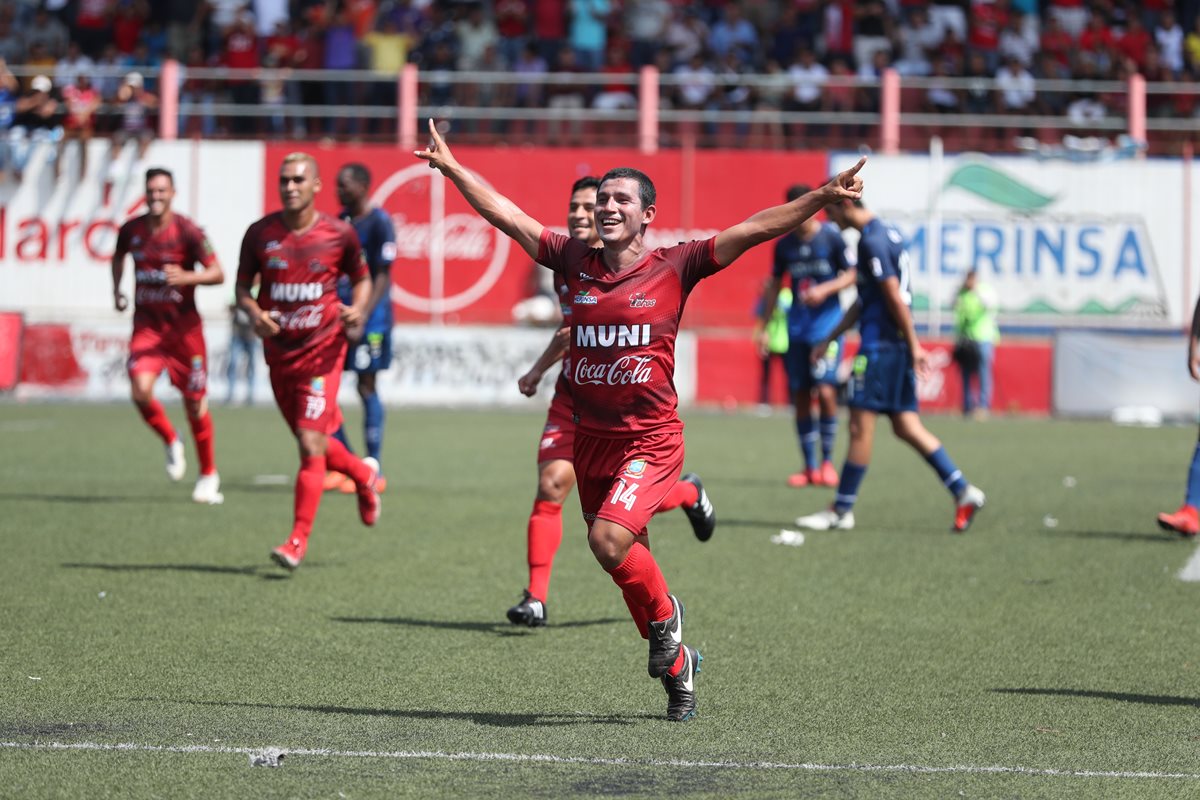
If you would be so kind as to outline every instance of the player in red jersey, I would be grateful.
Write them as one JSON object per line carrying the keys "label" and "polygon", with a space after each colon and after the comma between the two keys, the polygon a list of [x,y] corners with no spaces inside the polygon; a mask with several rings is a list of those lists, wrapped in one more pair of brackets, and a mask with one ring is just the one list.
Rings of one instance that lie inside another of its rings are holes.
{"label": "player in red jersey", "polygon": [[818,189],[784,205],[768,208],[708,239],[650,251],[643,238],[657,211],[655,190],[648,176],[627,167],[609,171],[601,180],[594,217],[602,249],[551,232],[504,197],[489,189],[457,162],[430,119],[430,146],[413,154],[443,173],[485,220],[515,240],[535,260],[558,273],[566,282],[572,310],[570,349],[571,385],[575,406],[574,463],[583,515],[589,526],[589,544],[597,560],[619,587],[641,634],[649,641],[648,672],[661,680],[668,696],[667,719],[680,722],[696,714],[695,678],[701,654],[682,642],[683,607],[672,594],[649,549],[646,523],[675,483],[683,462],[683,442],[673,378],[675,338],[686,298],[698,281],[726,267],[748,249],[783,235],[825,206],[842,198],[861,198],[862,180],[856,176],[865,159]]}
{"label": "player in red jersey", "polygon": [[[546,602],[553,560],[562,539],[562,506],[576,481],[573,458],[575,432],[574,411],[569,377],[570,367],[566,363],[558,378],[538,449],[538,490],[527,528],[527,555],[529,582],[520,601],[506,612],[511,623],[533,627],[545,626],[548,616]],[[690,473],[683,476],[659,506],[658,513],[683,506],[698,540],[707,541],[715,530],[715,514],[699,477]],[[518,389],[527,396],[534,396],[545,372],[564,358],[569,348],[570,323],[572,310],[566,284],[559,275],[555,275],[554,285],[562,306],[563,323],[530,370],[518,380]],[[600,242],[594,222],[594,210],[599,178],[588,176],[574,182],[569,203],[567,225],[569,236],[595,248]]]}
{"label": "player in red jersey", "polygon": [[[379,466],[371,458],[360,460],[329,434],[340,428],[342,417],[336,401],[348,340],[361,337],[365,311],[371,292],[371,282],[356,233],[347,223],[317,211],[313,201],[321,186],[316,160],[305,152],[286,155],[279,172],[279,190],[283,208],[250,225],[242,242],[236,288],[238,303],[248,313],[263,344],[276,401],[299,446],[300,466],[295,488],[293,528],[286,542],[272,551],[274,561],[292,571],[303,559],[322,494],[326,467],[349,476],[356,485],[360,518],[365,525],[375,525],[380,513],[380,499],[375,487]],[[336,286],[340,275],[348,276],[352,285],[352,304],[340,304]],[[261,281],[257,301],[250,293],[256,277]]]}
{"label": "player in red jersey", "polygon": [[195,503],[217,504],[223,502],[214,454],[214,431],[206,397],[207,359],[201,319],[194,302],[194,288],[199,285],[221,285],[224,273],[205,235],[193,221],[171,210],[175,189],[171,171],[151,167],[144,176],[147,213],[127,221],[120,229],[111,262],[114,308],[123,313],[129,302],[120,287],[127,255],[133,257],[135,274],[134,313],[128,365],[132,399],[147,424],[161,437],[166,449],[166,471],[172,481],[181,481],[186,471],[184,446],[152,389],[161,371],[166,370],[173,385],[182,393],[196,448],[200,474],[192,494]]}

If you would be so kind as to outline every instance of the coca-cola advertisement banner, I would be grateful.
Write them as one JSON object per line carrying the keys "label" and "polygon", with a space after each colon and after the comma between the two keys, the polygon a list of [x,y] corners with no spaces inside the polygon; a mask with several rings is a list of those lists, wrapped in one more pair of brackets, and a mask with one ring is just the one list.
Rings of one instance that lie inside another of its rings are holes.
{"label": "coca-cola advertisement banner", "polygon": [[[524,252],[471,209],[452,184],[409,153],[386,145],[323,149],[299,144],[270,144],[266,146],[264,183],[265,211],[278,208],[278,169],[286,153],[305,149],[317,158],[325,188],[318,196],[318,207],[331,214],[339,212],[334,185],[338,168],[354,161],[366,165],[372,174],[371,200],[391,214],[397,234],[397,257],[393,267],[391,296],[397,321],[502,324],[514,322],[514,306],[547,284],[544,268],[535,266]],[[597,175],[619,165],[644,170],[656,184],[658,215],[646,233],[652,247],[711,236],[766,207],[783,202],[786,189],[796,183],[816,184],[824,180],[827,161],[824,153],[670,151],[648,156],[631,149],[506,149],[455,147],[455,156],[485,182],[517,204],[526,213],[549,227],[565,232],[570,186],[582,175]],[[753,250],[725,271],[701,283],[689,300],[684,325],[746,327],[752,323],[755,303],[770,269],[771,244]]]}

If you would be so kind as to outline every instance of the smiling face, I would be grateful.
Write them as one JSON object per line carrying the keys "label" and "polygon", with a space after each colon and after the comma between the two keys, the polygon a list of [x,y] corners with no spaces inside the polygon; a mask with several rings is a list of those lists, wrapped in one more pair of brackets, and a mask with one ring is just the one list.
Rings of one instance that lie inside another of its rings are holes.
{"label": "smiling face", "polygon": [[594,219],[597,191],[595,187],[587,187],[574,192],[570,198],[567,221],[568,236],[594,246],[598,240],[597,230]]}
{"label": "smiling face", "polygon": [[640,198],[638,182],[634,178],[611,178],[602,183],[597,193],[595,213],[595,223],[601,241],[607,246],[630,242],[640,234],[646,225],[652,221],[656,213],[655,205],[643,206]]}
{"label": "smiling face", "polygon": [[171,177],[161,174],[153,176],[146,181],[145,190],[145,198],[149,214],[153,217],[159,218],[170,212],[172,201],[175,195],[175,189]]}
{"label": "smiling face", "polygon": [[280,198],[285,211],[292,213],[302,212],[313,205],[315,193],[320,190],[321,184],[314,162],[308,159],[286,160],[280,169],[279,182]]}

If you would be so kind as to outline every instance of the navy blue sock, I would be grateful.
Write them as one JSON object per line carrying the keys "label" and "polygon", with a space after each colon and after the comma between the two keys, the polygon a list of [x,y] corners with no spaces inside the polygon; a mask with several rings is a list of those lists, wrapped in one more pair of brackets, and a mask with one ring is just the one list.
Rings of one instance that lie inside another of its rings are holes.
{"label": "navy blue sock", "polygon": [[795,424],[801,451],[806,469],[815,469],[821,465],[816,459],[816,447],[818,436],[815,430],[813,420],[811,416],[796,418]]}
{"label": "navy blue sock", "polygon": [[946,487],[956,499],[968,484],[962,473],[950,458],[944,447],[940,447],[935,452],[926,457],[927,462],[933,467]]}
{"label": "navy blue sock", "polygon": [[339,426],[338,430],[333,433],[332,436],[343,444],[349,452],[353,452],[349,441],[345,431],[344,424]]}
{"label": "navy blue sock", "polygon": [[368,456],[380,461],[382,445],[385,413],[383,405],[377,393],[373,393],[363,397],[364,415],[364,430],[365,442]]}
{"label": "navy blue sock", "polygon": [[823,416],[820,419],[820,437],[824,461],[832,461],[834,456],[834,447],[838,424],[837,415],[829,417]]}
{"label": "navy blue sock", "polygon": [[858,490],[867,470],[867,466],[846,461],[842,470],[833,507],[839,513],[844,513],[851,510],[856,501]]}

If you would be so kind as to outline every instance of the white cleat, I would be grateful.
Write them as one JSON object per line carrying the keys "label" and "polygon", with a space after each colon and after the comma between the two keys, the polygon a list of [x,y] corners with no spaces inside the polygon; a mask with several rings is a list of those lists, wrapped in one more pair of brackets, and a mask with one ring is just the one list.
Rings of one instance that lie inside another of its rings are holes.
{"label": "white cleat", "polygon": [[807,516],[796,518],[795,523],[798,527],[811,530],[850,530],[854,528],[855,522],[853,511],[848,511],[840,513],[832,509],[826,509]]}
{"label": "white cleat", "polygon": [[220,478],[216,472],[209,475],[201,475],[197,481],[192,496],[193,501],[201,504],[214,505],[223,504],[223,494],[219,491],[220,485]]}
{"label": "white cleat", "polygon": [[166,446],[166,462],[165,466],[168,477],[175,482],[179,481],[184,477],[186,470],[186,465],[185,450],[183,442],[177,437],[173,442]]}

